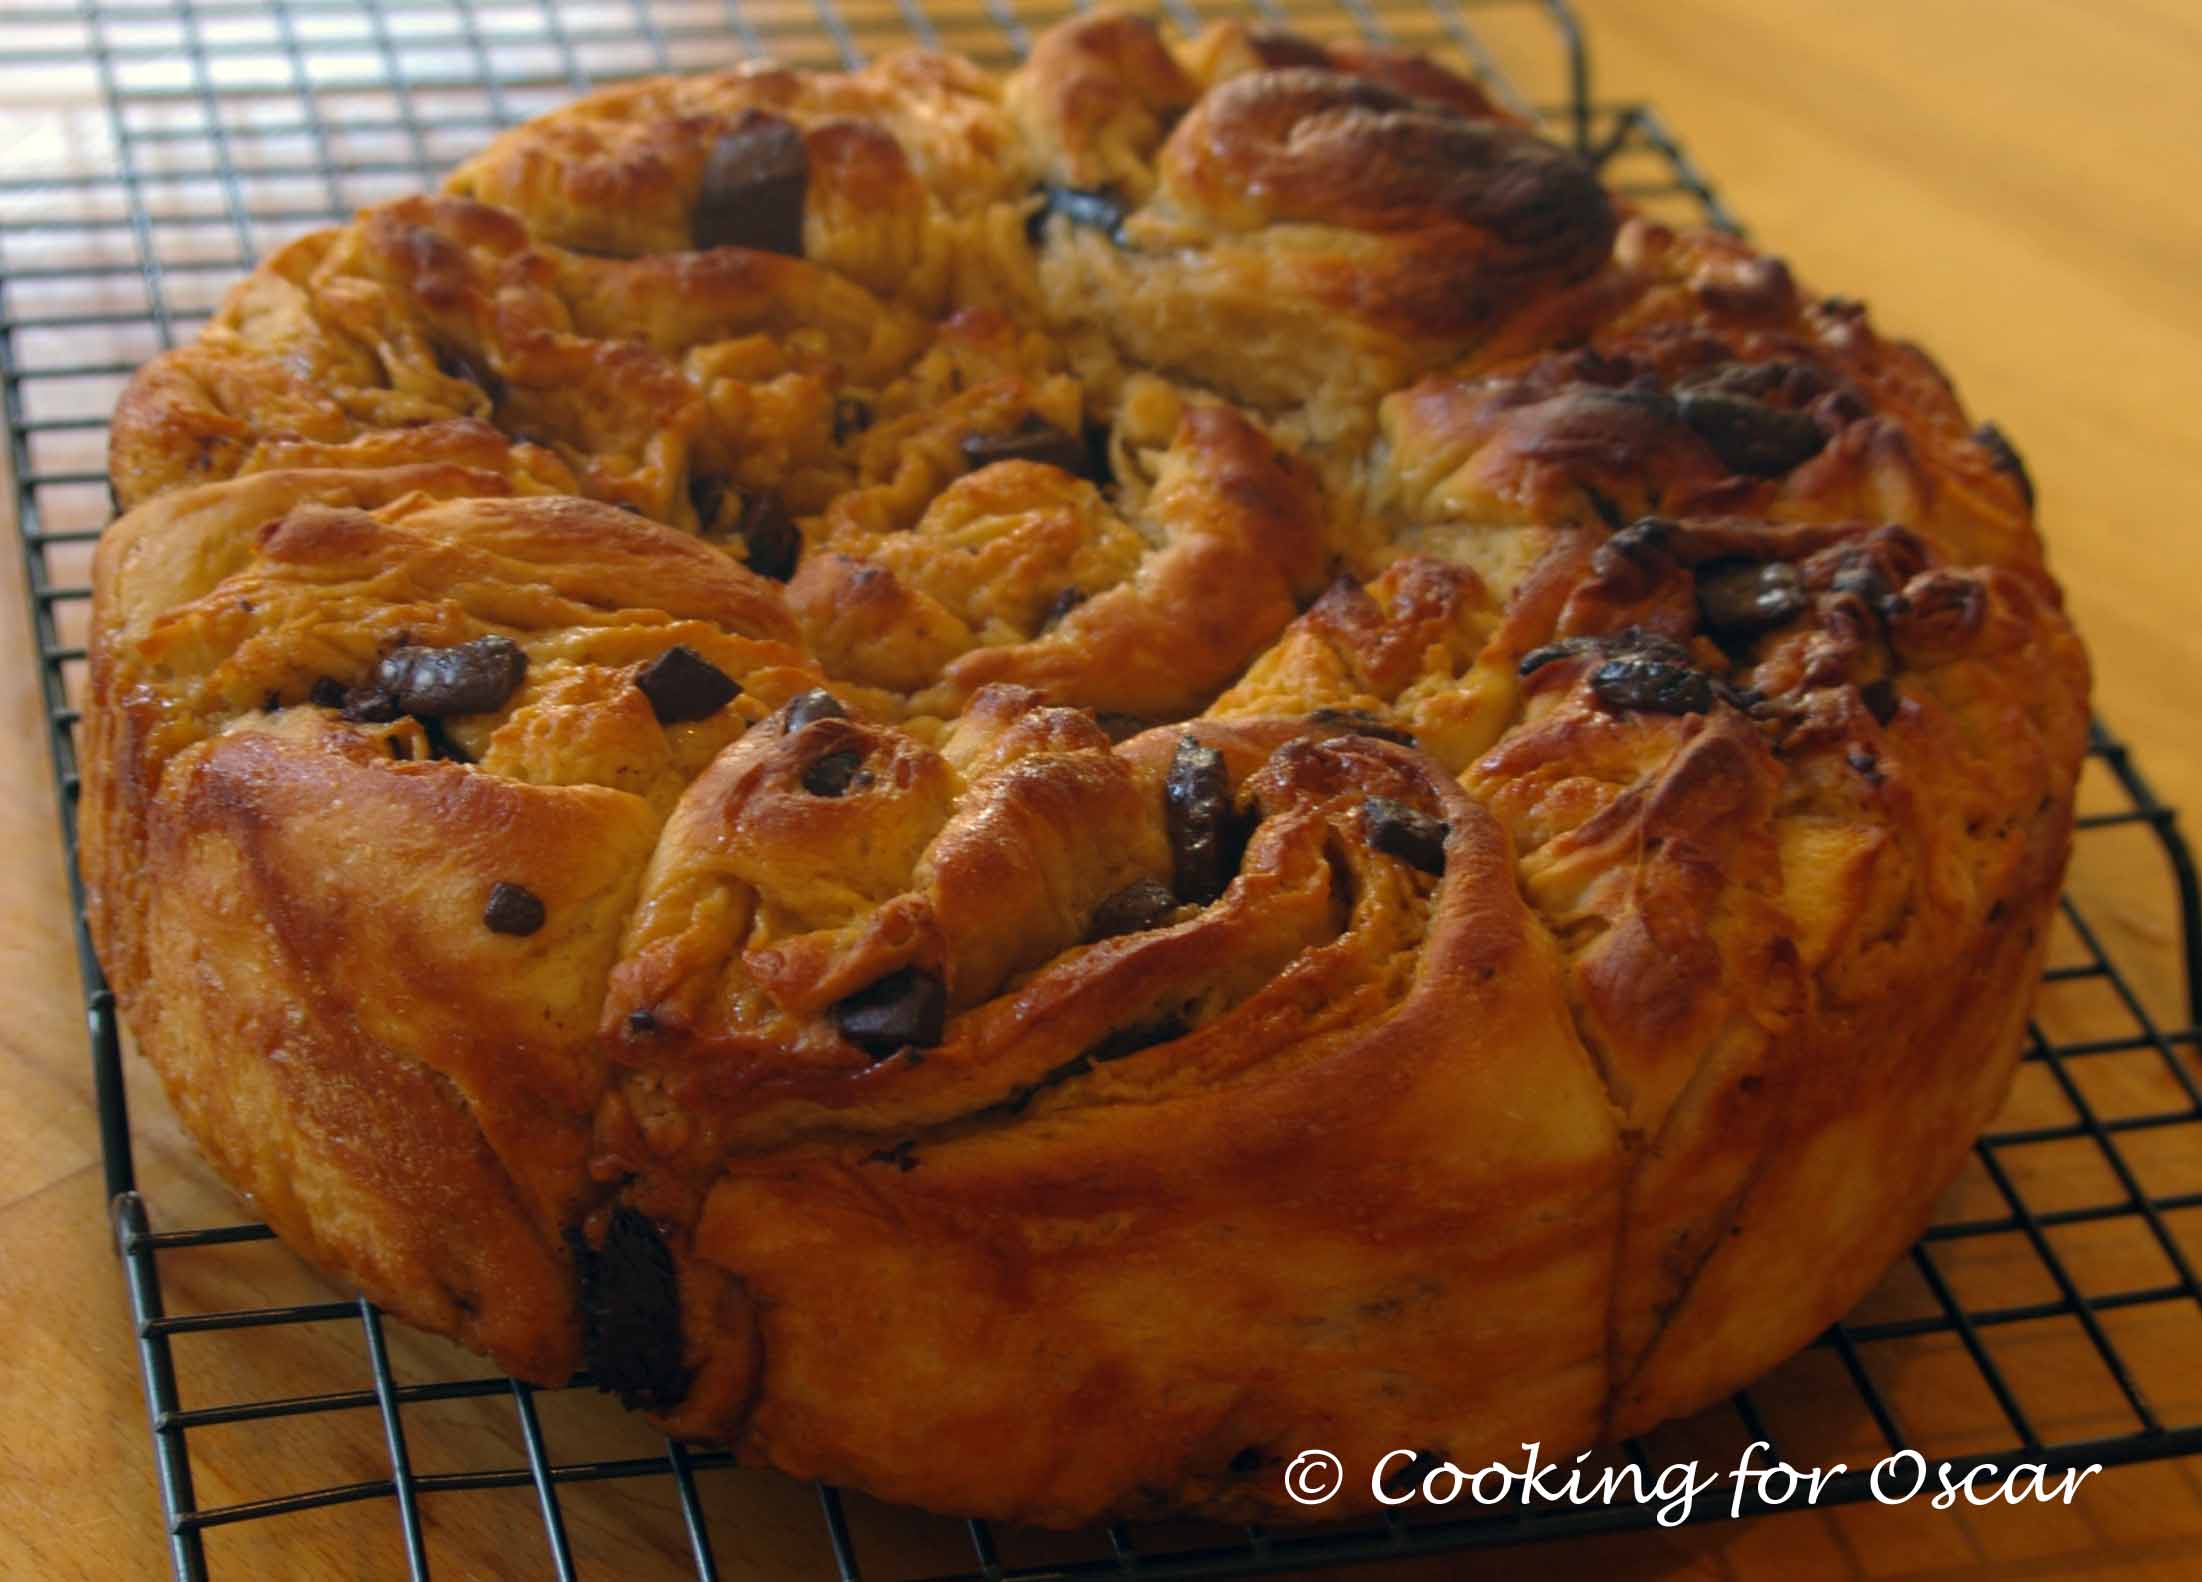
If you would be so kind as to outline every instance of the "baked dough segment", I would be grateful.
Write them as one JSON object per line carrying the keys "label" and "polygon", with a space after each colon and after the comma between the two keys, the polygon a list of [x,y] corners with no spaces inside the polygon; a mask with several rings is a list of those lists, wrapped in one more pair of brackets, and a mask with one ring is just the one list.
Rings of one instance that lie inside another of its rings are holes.
{"label": "baked dough segment", "polygon": [[1172,58],[1149,22],[1107,11],[1057,28],[1010,79],[1006,99],[1043,161],[1051,195],[1039,221],[1041,297],[1086,377],[1106,396],[1132,367],[1176,375],[1265,412],[1288,413],[1318,443],[1349,443],[1366,431],[1366,402],[1468,352],[1524,306],[1599,267],[1612,241],[1614,217],[1604,192],[1580,162],[1494,113],[1467,83],[1438,99],[1399,85],[1400,71],[1353,57],[1250,73],[1221,72],[1206,92]]}
{"label": "baked dough segment", "polygon": [[935,312],[952,302],[995,300],[1015,288],[1029,157],[1002,109],[998,82],[956,57],[909,49],[853,73],[798,72],[758,62],[715,73],[656,78],[606,89],[505,133],[452,175],[446,190],[511,211],[537,236],[562,247],[621,256],[685,252],[698,247],[698,212],[717,141],[764,115],[799,129],[807,166],[799,254],[883,295]]}
{"label": "baked dough segment", "polygon": [[[2027,568],[1926,566],[1905,583],[1881,619],[1885,645],[1857,642],[1838,607],[1817,631],[1778,636],[1751,675],[1786,705],[1781,753],[1788,776],[1772,827],[1782,849],[1783,907],[1813,988],[1810,1012],[1790,1032],[1782,1113],[1739,1213],[1635,1376],[1617,1381],[1612,1432],[1623,1435],[1745,1382],[1763,1357],[1785,1355],[1842,1314],[1863,1284],[1913,1239],[2001,1099],[2023,1043],[2024,1024],[2070,842],[2074,773],[2086,740],[2086,659],[2045,576]],[[1886,691],[1844,680],[1832,658],[1841,652],[1852,677],[1878,663],[1893,685]],[[1768,1310],[1767,1291],[1784,1292],[1778,1312]],[[1850,545],[1814,557],[1840,561]]]}
{"label": "baked dough segment", "polygon": [[2039,561],[2030,488],[2014,453],[1992,429],[1972,426],[1944,375],[1915,347],[1875,335],[1856,301],[1808,297],[1781,262],[1729,237],[1679,234],[1639,217],[1624,224],[1609,267],[1571,291],[1545,299],[1469,361],[1386,399],[1375,509],[1428,517],[1436,506],[1463,522],[1551,521],[1594,511],[1613,528],[1643,516],[1737,515],[1772,521],[1898,521],[1933,541],[1958,564]]}
{"label": "baked dough segment", "polygon": [[909,694],[912,712],[953,718],[980,687],[1001,682],[1031,687],[1051,700],[1149,720],[1181,719],[1199,711],[1288,624],[1321,584],[1331,559],[1321,490],[1312,472],[1234,409],[1211,402],[1187,408],[1137,507],[1113,506],[1094,485],[1056,466],[1011,460],[985,466],[948,485],[906,532],[840,534],[834,552],[812,555],[790,585],[790,597],[813,651],[833,674]]}
{"label": "baked dough segment", "polygon": [[[756,1331],[731,1341],[690,1331],[692,1348],[731,1346],[758,1369],[738,1444],[798,1474],[854,1479],[893,1499],[1063,1523],[1193,1502],[1224,1516],[1275,1511],[1275,1468],[1311,1434],[1367,1465],[1402,1437],[1485,1459],[1541,1434],[1588,1438],[1606,1397],[1605,1316],[1620,1156],[1603,1090],[1563,1008],[1553,943],[1520,902],[1504,833],[1418,755],[1370,738],[1309,739],[1295,721],[1198,730],[1240,764],[1263,817],[1231,891],[1184,921],[1061,955],[1007,997],[951,1021],[941,1046],[851,1077],[852,1100],[811,1122],[759,1092],[741,1113],[776,1112],[814,1139],[740,1148],[698,1178],[706,1195],[684,1260],[736,1279]],[[1004,1088],[1007,1060],[1092,1049],[1106,1031],[1238,976],[1240,1000],[1175,1040],[1071,1062],[1035,1087]],[[1449,822],[1443,879],[1430,879],[1366,845],[1362,806],[1371,793],[1412,798]],[[991,1104],[935,1121],[911,1114],[892,1090],[981,1057],[992,1060]],[[1241,953],[1250,927],[1303,905],[1321,924],[1266,984]],[[626,1158],[631,1194],[661,1212],[675,1160]],[[725,1429],[713,1402],[665,1414],[674,1432]],[[1176,736],[1160,731],[1120,751],[1160,763]]]}
{"label": "baked dough segment", "polygon": [[[127,1013],[180,1115],[228,1178],[293,1246],[324,1265],[343,1269],[390,1311],[482,1350],[525,1378],[560,1380],[580,1365],[565,1232],[590,1194],[585,1165],[604,1065],[592,1033],[604,982],[657,822],[640,799],[597,787],[528,787],[445,763],[392,764],[382,746],[340,726],[303,718],[223,733],[178,755],[147,813],[146,864],[162,878],[144,897],[145,970],[163,992],[130,995]],[[497,884],[522,885],[548,914],[536,934],[520,940],[484,927],[484,907]]]}
{"label": "baked dough segment", "polygon": [[[436,467],[259,474],[164,496],[109,528],[98,555],[83,859],[91,924],[135,1036],[223,1172],[307,1255],[346,1271],[395,1312],[484,1349],[521,1376],[557,1381],[580,1356],[565,1235],[594,1195],[585,1164],[607,1069],[596,1032],[607,980],[661,821],[686,781],[745,723],[818,680],[772,587],[696,540],[580,498],[499,498],[499,475]],[[362,717],[379,660],[394,652],[455,651],[496,641],[525,658],[504,697],[447,718]],[[687,645],[746,689],[710,719],[664,725],[651,718],[635,677],[674,644]],[[515,927],[496,920],[499,891],[517,889],[536,917]],[[654,754],[606,752],[606,741],[646,739],[631,727],[639,707]]]}

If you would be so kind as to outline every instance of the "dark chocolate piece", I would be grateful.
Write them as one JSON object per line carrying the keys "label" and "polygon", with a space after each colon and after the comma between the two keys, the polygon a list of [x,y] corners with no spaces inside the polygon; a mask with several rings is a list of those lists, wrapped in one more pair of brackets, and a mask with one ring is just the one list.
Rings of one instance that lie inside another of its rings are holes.
{"label": "dark chocolate piece", "polygon": [[309,690],[309,701],[315,706],[323,708],[340,709],[345,706],[347,690],[343,683],[329,677],[315,679]]}
{"label": "dark chocolate piece", "polygon": [[822,689],[812,689],[796,697],[785,706],[783,730],[791,734],[820,719],[842,719],[847,717],[845,709],[834,695]]}
{"label": "dark chocolate piece", "polygon": [[451,735],[442,721],[431,717],[420,721],[432,759],[466,764],[476,761]]}
{"label": "dark chocolate piece", "polygon": [[350,722],[377,724],[389,723],[397,719],[402,712],[393,693],[375,687],[355,687],[345,692],[341,708],[342,717]]}
{"label": "dark chocolate piece", "polygon": [[686,645],[674,645],[641,669],[634,682],[645,695],[657,719],[664,725],[702,720],[716,714],[743,691],[739,684]]}
{"label": "dark chocolate piece", "polygon": [[696,474],[689,477],[688,496],[696,516],[700,533],[710,534],[720,530],[720,520],[730,493],[726,479],[715,475]]}
{"label": "dark chocolate piece", "polygon": [[2028,471],[2022,458],[2008,438],[1994,422],[1984,422],[1970,436],[1989,453],[1991,464],[1997,470],[2009,474],[2020,490],[2027,507],[2031,510],[2036,504],[2035,491]]}
{"label": "dark chocolate piece", "polygon": [[1018,460],[1048,464],[1080,477],[1091,477],[1092,456],[1082,437],[1068,433],[1035,416],[1028,416],[1016,431],[1007,435],[970,434],[961,439],[961,449],[968,467],[974,470],[1001,461]]}
{"label": "dark chocolate piece", "polygon": [[1225,892],[1235,867],[1232,797],[1223,755],[1187,735],[1180,738],[1164,786],[1166,824],[1174,859],[1174,891],[1181,901],[1199,905],[1210,904]]}
{"label": "dark chocolate piece", "polygon": [[1714,451],[1723,464],[1744,475],[1769,478],[1782,475],[1819,453],[1826,443],[1826,435],[1810,417],[1771,406],[1749,397],[1725,394],[1715,390],[1686,390],[1678,395],[1676,405],[1680,419]]}
{"label": "dark chocolate piece", "polygon": [[1121,229],[1129,211],[1119,196],[1109,188],[1084,189],[1058,184],[1047,184],[1040,189],[1042,203],[1027,222],[1028,239],[1036,246],[1040,242],[1050,216],[1061,215],[1070,226],[1101,231],[1117,246],[1125,245]]}
{"label": "dark chocolate piece", "polygon": [[745,545],[745,563],[751,571],[776,581],[787,582],[795,572],[803,546],[802,534],[780,495],[774,490],[760,490],[744,498],[737,524]]}
{"label": "dark chocolate piece", "polygon": [[832,415],[832,437],[836,444],[843,444],[850,438],[867,430],[873,422],[873,412],[870,404],[860,398],[845,395],[836,397]]}
{"label": "dark chocolate piece", "polygon": [[478,360],[463,350],[451,347],[439,347],[435,353],[438,369],[448,377],[468,382],[481,390],[493,408],[503,403],[507,390],[504,380],[484,361]]}
{"label": "dark chocolate piece", "polygon": [[1592,691],[1604,709],[1615,712],[1630,710],[1670,714],[1703,713],[1711,710],[1716,695],[1709,677],[1692,667],[1637,653],[1607,660],[1591,676]]}
{"label": "dark chocolate piece", "polygon": [[803,137],[797,126],[777,116],[751,108],[716,139],[706,162],[691,218],[692,239],[699,249],[734,247],[798,257],[803,256],[803,222],[809,170]]}
{"label": "dark chocolate piece", "polygon": [[1891,615],[1898,594],[1879,564],[1865,551],[1850,551],[1830,580],[1830,586],[1835,593],[1851,595],[1860,599],[1875,613],[1885,619]]}
{"label": "dark chocolate piece", "polygon": [[1801,578],[1794,564],[1775,562],[1721,562],[1698,568],[1696,594],[1700,614],[1708,630],[1718,635],[1747,637],[1784,625],[1803,612],[1806,602]]}
{"label": "dark chocolate piece", "polygon": [[845,795],[862,776],[863,755],[859,749],[850,747],[828,753],[814,761],[803,771],[801,782],[805,791],[814,796],[836,798]]}
{"label": "dark chocolate piece", "polygon": [[1141,716],[1116,711],[1096,710],[1093,717],[1112,743],[1120,743],[1140,734],[1161,722]]}
{"label": "dark chocolate piece", "polygon": [[494,884],[483,913],[483,922],[492,932],[517,936],[531,936],[543,926],[547,915],[544,903],[532,892],[521,885],[500,881]]}
{"label": "dark chocolate piece", "polygon": [[1324,707],[1312,711],[1307,717],[1310,724],[1352,734],[1366,736],[1411,747],[1417,745],[1415,737],[1407,731],[1385,723],[1374,714],[1365,710],[1346,708]]}
{"label": "dark chocolate piece", "polygon": [[1092,915],[1086,937],[1089,942],[1151,930],[1179,906],[1177,899],[1168,887],[1152,879],[1142,879],[1125,886],[1110,895],[1099,904]]}
{"label": "dark chocolate piece", "polygon": [[1108,1063],[1184,1037],[1190,1029],[1179,1017],[1169,1016],[1158,1020],[1115,1030],[1086,1052],[1083,1058],[1090,1064]]}
{"label": "dark chocolate piece", "polygon": [[609,1216],[601,1249],[591,1249],[578,1231],[567,1232],[576,1270],[584,1362],[598,1387],[617,1396],[627,1408],[670,1408],[686,1397],[692,1377],[683,1357],[680,1287],[676,1265],[654,1221],[622,1204]]}
{"label": "dark chocolate piece", "polygon": [[1861,701],[1877,723],[1884,727],[1890,724],[1900,709],[1902,701],[1892,679],[1884,677],[1868,683],[1860,688]]}
{"label": "dark chocolate piece", "polygon": [[909,1047],[934,1047],[942,1041],[946,1017],[946,990],[939,977],[914,967],[907,967],[891,973],[835,1003],[828,1014],[843,1037],[877,1062]]}
{"label": "dark chocolate piece", "polygon": [[1394,799],[1372,796],[1363,800],[1362,815],[1365,835],[1372,848],[1434,876],[1443,874],[1446,864],[1445,844],[1451,830],[1448,824]]}
{"label": "dark chocolate piece", "polygon": [[400,712],[424,719],[486,713],[501,707],[522,682],[527,668],[527,654],[508,638],[491,635],[453,646],[439,648],[407,646],[394,650],[379,663],[373,687],[393,697]]}
{"label": "dark chocolate piece", "polygon": [[1088,595],[1081,589],[1074,586],[1068,586],[1061,590],[1050,602],[1041,615],[1040,630],[1045,631],[1051,629],[1060,623],[1063,618],[1087,601]]}

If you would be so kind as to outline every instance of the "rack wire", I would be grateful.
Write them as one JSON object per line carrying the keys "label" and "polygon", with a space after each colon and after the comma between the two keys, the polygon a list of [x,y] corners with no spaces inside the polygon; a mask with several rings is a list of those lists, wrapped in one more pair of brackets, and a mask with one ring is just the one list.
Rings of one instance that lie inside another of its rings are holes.
{"label": "rack wire", "polygon": [[[1012,0],[262,0],[79,0],[14,6],[0,22],[0,71],[40,73],[25,135],[0,172],[0,399],[63,837],[75,854],[78,726],[91,548],[110,513],[103,464],[105,414],[137,361],[196,332],[232,280],[287,237],[424,185],[494,131],[605,80],[768,53],[801,65],[851,61],[910,38],[1004,64],[1062,9]],[[1978,1144],[1969,1176],[1882,1290],[1795,1362],[1706,1416],[1615,1452],[1643,1469],[1690,1446],[1763,1440],[1800,1467],[1860,1458],[1820,1491],[1820,1507],[1870,1498],[1869,1461],[1909,1447],[1953,1474],[2023,1458],[2057,1470],[2202,1452],[2202,1399],[2186,1370],[2161,1365],[2202,1352],[2202,1289],[2189,1248],[2202,1218],[2202,1105],[2192,1057],[2202,1013],[2202,905],[2189,849],[2124,745],[2096,728],[2076,873],[2114,843],[2139,838],[2155,855],[2125,854],[2124,872],[2156,870],[2178,955],[2173,1009],[2105,946],[2109,932],[2067,894],[2058,949],[2010,1110]],[[735,1470],[730,1456],[664,1441],[642,1455],[556,1456],[544,1422],[547,1391],[486,1375],[403,1383],[377,1310],[360,1298],[170,1314],[163,1267],[271,1237],[259,1224],[159,1230],[136,1176],[115,1006],[89,946],[72,862],[72,896],[106,1174],[150,1417],[161,1508],[176,1578],[209,1578],[212,1533],[367,1501],[391,1507],[411,1577],[428,1578],[434,1559],[425,1507],[491,1489],[533,1493],[544,1554],[511,1562],[527,1574],[582,1575],[566,1503],[591,1483],[670,1485],[680,1533],[668,1574],[726,1575],[723,1485],[775,1475]],[[849,1582],[924,1574],[961,1581],[1240,1576],[1652,1525],[1653,1503],[1537,1504],[1461,1517],[1437,1510],[1318,1530],[1116,1529],[1068,1540],[941,1522],[933,1543],[866,1547],[839,1491],[815,1488],[826,1572]],[[1597,160],[1615,187],[1652,211],[1737,228],[1716,192],[1651,106],[1594,99],[1582,32],[1561,0],[1260,0],[1256,15],[1313,33],[1402,43],[1451,57]],[[325,1423],[365,1412],[379,1420],[388,1474],[229,1503],[201,1503],[193,1478],[192,1437],[237,1424]],[[293,1326],[355,1327],[367,1353],[368,1386],[186,1407],[177,1342]],[[416,1467],[407,1427],[439,1402],[509,1401],[520,1457],[445,1471]],[[2104,1188],[2087,1201],[2041,1201],[2039,1155],[2078,1148],[2098,1164]],[[1952,1369],[1981,1399],[1968,1421],[1930,1422],[1918,1379],[1947,1401]],[[1557,86],[1535,96],[1495,38],[1524,37]],[[2017,1271],[2024,1300],[1981,1294]],[[1180,26],[1217,13],[1164,0]],[[2093,1395],[2076,1400],[2070,1379],[2092,1363]],[[2037,1343],[2045,1325],[2064,1336],[2054,1362]],[[1744,1514],[1782,1508],[1763,1484]],[[1723,1498],[1702,1503],[1693,1520],[1729,1513]],[[2061,1385],[2045,1408],[2036,1386],[2053,1373]],[[2115,1256],[2084,1239],[2115,1232]]]}

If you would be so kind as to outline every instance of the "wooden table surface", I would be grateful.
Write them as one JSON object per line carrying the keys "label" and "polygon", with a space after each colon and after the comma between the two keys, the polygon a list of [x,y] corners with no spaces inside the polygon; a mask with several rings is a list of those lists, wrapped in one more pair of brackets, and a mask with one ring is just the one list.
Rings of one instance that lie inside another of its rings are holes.
{"label": "wooden table surface", "polygon": [[[1806,280],[1868,299],[1881,325],[1928,339],[1973,406],[2014,436],[2034,473],[2052,553],[2097,664],[2099,709],[2172,803],[2202,804],[2202,11],[2182,0],[1581,0],[1605,93],[1654,100],[1760,238],[1784,252]],[[110,1248],[61,861],[14,556],[0,591],[0,720],[14,749],[0,758],[0,974],[16,988],[0,1037],[0,1422],[0,1576],[155,1579],[167,1566],[122,1276]],[[1357,1572],[1368,1579],[1535,1573],[1556,1577],[2194,1578],[2202,1575],[2202,1477],[2193,1458],[2102,1473],[2070,1504],[1940,1514],[1918,1500]],[[374,1412],[195,1432],[199,1499],[208,1505],[388,1474]],[[368,1377],[358,1325],[321,1325],[179,1341],[187,1404],[362,1386]],[[219,1531],[209,1540],[216,1577],[390,1577],[404,1574],[393,1508],[374,1502]],[[2086,846],[2072,888],[2166,1023],[2180,1024],[2168,892],[2145,835]],[[704,1479],[724,1574],[745,1579],[829,1574],[810,1494],[769,1475],[716,1473]],[[569,1488],[566,1515],[583,1576],[683,1576],[678,1511],[664,1482]],[[426,1513],[440,1577],[549,1576],[531,1492],[431,1497]],[[1994,1340],[2043,1432],[2123,1432],[2090,1392],[2086,1348],[2055,1326],[2012,1325]],[[1901,1382],[1908,1429],[1958,1449],[1994,1444],[1999,1426],[1952,1341],[1928,1339],[1876,1363]],[[173,1311],[259,1305],[327,1294],[278,1247],[181,1254],[166,1264]],[[2120,1312],[2118,1337],[2167,1417],[2202,1420],[2202,1323],[2186,1301]],[[167,1226],[234,1219],[140,1072],[131,1084],[141,1177]],[[406,1416],[416,1471],[523,1463],[509,1399],[415,1407]],[[593,1395],[542,1399],[553,1457],[646,1455],[651,1441]],[[1943,1272],[1969,1301],[2015,1300],[2042,1271],[2019,1237],[1948,1246]],[[947,1569],[968,1559],[954,1530],[855,1502],[852,1519],[868,1551]],[[1797,1436],[1870,1457],[1855,1411],[1813,1409],[1841,1398],[1806,1358],[1777,1381]],[[2119,1243],[2058,1245],[2082,1285],[2160,1281],[2161,1252],[2129,1236]],[[2084,1145],[2031,1167],[2030,1196],[2087,1200],[2102,1164]],[[468,1359],[394,1326],[393,1364],[408,1381],[467,1375]],[[2044,1008],[2053,1034],[2076,1037],[2125,1013],[2075,989]],[[2106,1061],[2091,1100],[2146,1102],[2165,1074]],[[2202,1187],[2189,1127],[2179,1153],[2149,1160],[2156,1191]],[[1734,1434],[1711,1422],[1676,1431],[1666,1448],[1726,1458]],[[1919,1300],[1901,1270],[1868,1305],[1890,1315]],[[2189,1259],[2202,1261],[2202,1210],[2169,1220]],[[1048,1540],[1012,1538],[1012,1561],[1044,1553]],[[2022,1081],[2012,1114],[2051,1101]]]}

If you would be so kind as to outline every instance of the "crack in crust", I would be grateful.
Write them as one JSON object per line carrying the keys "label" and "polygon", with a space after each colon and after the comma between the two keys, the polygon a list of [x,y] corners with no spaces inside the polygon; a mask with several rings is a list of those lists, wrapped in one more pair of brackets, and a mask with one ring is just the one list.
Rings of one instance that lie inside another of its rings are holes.
{"label": "crack in crust", "polygon": [[[1431,62],[1224,23],[1186,42],[1110,12],[1055,27],[1005,81],[918,51],[845,75],[753,68],[614,88],[500,137],[448,184],[286,247],[239,287],[199,341],[142,369],[115,416],[111,470],[124,516],[99,548],[88,710],[83,861],[94,937],[134,1033],[209,1155],[292,1243],[401,1313],[545,1382],[590,1365],[675,1433],[728,1440],[747,1458],[936,1508],[1061,1524],[1170,1511],[1289,1518],[1263,1469],[1311,1442],[1361,1464],[1402,1443],[1477,1465],[1516,1446],[1626,1435],[1719,1396],[1824,1328],[1912,1233],[2006,1082],[2067,848],[2088,687],[2009,439],[1969,418],[1932,362],[1744,245],[1631,217],[1574,163]],[[517,890],[527,930],[484,921]]]}

